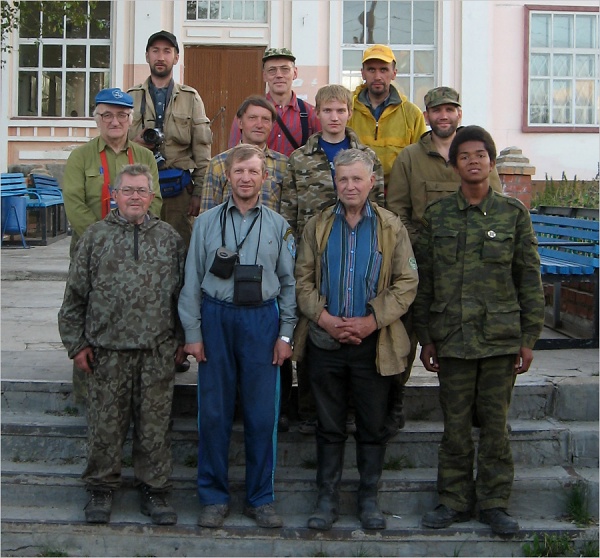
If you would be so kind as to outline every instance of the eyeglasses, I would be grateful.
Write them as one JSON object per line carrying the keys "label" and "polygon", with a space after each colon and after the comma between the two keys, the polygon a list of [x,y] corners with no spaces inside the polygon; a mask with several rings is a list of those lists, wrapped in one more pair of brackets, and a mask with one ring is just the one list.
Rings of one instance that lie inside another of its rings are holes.
{"label": "eyeglasses", "polygon": [[273,76],[277,75],[278,71],[283,75],[285,76],[289,75],[292,71],[293,67],[285,65],[283,66],[272,66],[267,69],[266,68],[266,72],[269,76]]}
{"label": "eyeglasses", "polygon": [[106,112],[97,115],[101,117],[103,122],[108,123],[112,122],[115,117],[118,121],[118,122],[123,123],[127,121],[130,117],[130,113],[120,112],[119,113]]}
{"label": "eyeglasses", "polygon": [[137,188],[129,186],[125,186],[116,190],[124,195],[124,196],[129,197],[136,193],[143,198],[148,198],[152,193],[149,188],[145,187],[139,187]]}

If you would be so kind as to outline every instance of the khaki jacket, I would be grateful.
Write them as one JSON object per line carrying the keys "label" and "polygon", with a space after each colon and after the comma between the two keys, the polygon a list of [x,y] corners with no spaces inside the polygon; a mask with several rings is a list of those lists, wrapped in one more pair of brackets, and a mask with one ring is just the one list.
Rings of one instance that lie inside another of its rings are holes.
{"label": "khaki jacket", "polygon": [[[194,182],[194,195],[200,196],[207,166],[211,156],[212,135],[202,99],[194,88],[182,84],[174,83],[172,97],[167,106],[165,114],[163,130],[166,138],[164,146],[161,151],[166,160],[167,168],[176,168],[191,171]],[[132,140],[138,136],[144,128],[152,128],[155,124],[156,114],[154,105],[148,89],[149,77],[145,82],[129,89],[128,93],[134,98],[134,112],[133,121],[129,131],[129,138]],[[142,120],[141,107],[141,102],[144,95],[146,99],[145,113]]]}
{"label": "khaki jacket", "polygon": [[[371,203],[378,219],[377,230],[378,247],[382,254],[382,261],[376,297],[368,302],[375,317],[379,333],[378,337],[376,363],[378,373],[385,376],[399,374],[405,370],[410,346],[410,342],[404,326],[400,318],[405,314],[416,296],[418,281],[418,273],[408,234],[398,217],[374,203]],[[317,321],[326,304],[326,299],[320,294],[321,270],[321,257],[325,249],[334,221],[333,205],[319,213],[309,220],[304,230],[302,240],[299,246],[296,264],[296,292],[298,307],[301,314],[294,335],[294,360],[302,360],[306,346],[309,320]]]}

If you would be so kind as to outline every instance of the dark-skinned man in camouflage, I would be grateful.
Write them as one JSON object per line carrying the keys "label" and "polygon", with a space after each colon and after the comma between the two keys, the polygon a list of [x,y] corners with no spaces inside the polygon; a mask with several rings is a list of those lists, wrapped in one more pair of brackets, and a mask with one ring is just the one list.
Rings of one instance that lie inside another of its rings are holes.
{"label": "dark-skinned man in camouflage", "polygon": [[[506,512],[515,475],[506,421],[516,375],[527,372],[533,359],[533,347],[543,328],[544,302],[536,238],[527,209],[520,201],[492,191],[489,176],[495,164],[496,149],[490,134],[478,126],[467,126],[458,132],[450,147],[449,160],[462,180],[458,192],[430,204],[423,217],[423,230],[414,248],[419,267],[419,288],[414,304],[414,325],[422,347],[421,359],[426,369],[439,375],[440,401],[444,417],[444,433],[439,450],[438,481],[439,506],[424,515],[422,522],[425,527],[441,528],[470,519],[477,502],[480,521],[489,525],[495,534],[512,536],[519,531],[518,523]],[[474,408],[480,424],[476,480],[473,480],[474,443],[470,434]]]}
{"label": "dark-skinned man in camouflage", "polygon": [[169,427],[176,364],[184,361],[183,332],[177,312],[177,301],[183,282],[185,255],[184,241],[171,226],[148,213],[154,197],[152,177],[146,164],[125,165],[114,181],[113,197],[117,205],[104,219],[88,227],[77,245],[69,271],[63,303],[58,316],[59,331],[70,358],[87,374],[88,402],[88,455],[87,466],[82,476],[91,497],[85,509],[86,521],[90,523],[108,523],[111,513],[113,493],[121,484],[122,448],[133,417],[133,463],[135,478],[141,489],[141,513],[150,516],[154,524],[175,524],[178,516],[165,499],[172,467]]}

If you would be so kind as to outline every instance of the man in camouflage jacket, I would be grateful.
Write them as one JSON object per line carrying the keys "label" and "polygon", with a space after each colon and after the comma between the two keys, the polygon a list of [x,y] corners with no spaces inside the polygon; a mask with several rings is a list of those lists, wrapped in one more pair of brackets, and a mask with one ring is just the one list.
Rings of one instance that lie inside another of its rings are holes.
{"label": "man in camouflage jacket", "polygon": [[[419,269],[419,288],[414,304],[414,325],[422,348],[421,359],[426,369],[438,374],[440,385],[440,402],[444,416],[444,433],[439,450],[438,481],[439,507],[423,516],[423,526],[442,529],[455,522],[468,521],[477,502],[480,521],[490,525],[495,534],[512,535],[519,531],[518,523],[506,512],[513,482],[514,470],[506,420],[516,375],[527,371],[533,359],[533,347],[543,328],[544,302],[536,238],[527,209],[521,202],[490,190],[489,176],[495,164],[496,149],[490,134],[475,125],[460,130],[450,146],[449,160],[460,176],[461,186],[457,193],[433,202],[426,210],[423,218],[424,228],[415,248]],[[481,427],[477,459],[477,478],[473,480],[474,443],[470,435],[474,410]]]}
{"label": "man in camouflage jacket", "polygon": [[178,296],[184,280],[185,243],[171,226],[148,213],[153,197],[151,175],[146,165],[125,165],[115,181],[113,195],[118,207],[110,212],[105,219],[90,226],[80,239],[70,267],[63,303],[58,316],[60,334],[69,356],[88,376],[88,462],[82,477],[92,496],[85,510],[88,523],[107,523],[110,518],[113,491],[120,487],[122,447],[133,417],[133,464],[136,481],[141,485],[142,497],[141,512],[159,524],[175,524],[178,516],[164,498],[172,468],[169,429],[176,361],[183,361],[183,333],[177,311]]}

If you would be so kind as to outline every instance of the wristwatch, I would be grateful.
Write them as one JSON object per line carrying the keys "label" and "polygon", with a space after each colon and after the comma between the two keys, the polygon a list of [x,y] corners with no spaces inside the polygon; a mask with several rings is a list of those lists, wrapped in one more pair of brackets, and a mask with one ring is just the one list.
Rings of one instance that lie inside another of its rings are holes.
{"label": "wristwatch", "polygon": [[279,339],[291,345],[291,338],[287,336],[280,336]]}

